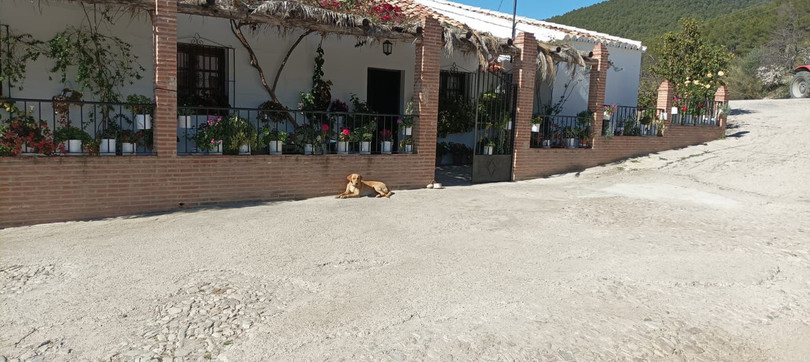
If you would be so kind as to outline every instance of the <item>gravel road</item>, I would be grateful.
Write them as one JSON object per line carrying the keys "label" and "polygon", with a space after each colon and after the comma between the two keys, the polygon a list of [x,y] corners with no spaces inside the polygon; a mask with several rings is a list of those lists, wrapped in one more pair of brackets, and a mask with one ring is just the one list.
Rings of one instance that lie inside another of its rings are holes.
{"label": "gravel road", "polygon": [[0,230],[0,361],[123,360],[424,360],[762,360],[801,361],[810,356],[810,143],[804,132],[810,125],[810,99],[732,102],[734,111],[726,139],[545,179],[432,190],[400,190],[390,199],[340,200],[325,198],[84,222],[58,223]]}

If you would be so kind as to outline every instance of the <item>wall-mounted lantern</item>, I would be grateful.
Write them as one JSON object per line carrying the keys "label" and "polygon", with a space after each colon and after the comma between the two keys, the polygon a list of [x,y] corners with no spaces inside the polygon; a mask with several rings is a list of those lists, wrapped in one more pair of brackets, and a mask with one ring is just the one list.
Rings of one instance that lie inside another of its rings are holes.
{"label": "wall-mounted lantern", "polygon": [[383,49],[383,53],[387,56],[392,54],[393,45],[391,41],[386,40],[382,45]]}

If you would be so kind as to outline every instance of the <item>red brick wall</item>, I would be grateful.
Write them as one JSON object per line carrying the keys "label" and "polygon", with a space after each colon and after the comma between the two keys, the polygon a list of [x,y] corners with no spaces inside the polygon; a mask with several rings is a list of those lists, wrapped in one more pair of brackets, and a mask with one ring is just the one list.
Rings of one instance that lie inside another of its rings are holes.
{"label": "red brick wall", "polygon": [[350,155],[210,156],[158,157],[150,156],[98,157],[0,157],[0,227],[133,214],[156,211],[177,210],[181,202],[187,207],[229,202],[296,199],[339,194],[346,188],[346,175],[356,171],[368,179],[384,181],[394,190],[423,187],[434,178],[434,156],[414,155]]}
{"label": "red brick wall", "polygon": [[518,85],[517,102],[517,106],[515,114],[515,139],[514,146],[515,150],[513,158],[513,178],[515,178],[515,172],[523,167],[522,163],[524,158],[529,156],[531,128],[530,121],[533,113],[534,91],[536,72],[537,67],[536,62],[538,54],[538,44],[533,34],[529,33],[519,33],[515,42],[515,46],[520,49],[520,57],[513,72],[515,73],[514,81]]}
{"label": "red brick wall", "polygon": [[[594,113],[593,130],[601,130],[603,123],[603,113],[606,95],[606,90],[607,72],[609,65],[609,52],[603,43],[597,43],[593,49],[593,59],[597,60],[597,64],[592,66],[590,74],[589,88],[588,109]],[[595,145],[602,140],[596,139],[595,138],[592,143]]]}
{"label": "red brick wall", "polygon": [[616,136],[609,140],[602,136],[598,137],[593,149],[529,149],[528,156],[523,158],[520,169],[515,170],[515,180],[524,180],[584,169],[632,157],[645,155],[655,152],[699,144],[717,139],[724,135],[725,128],[719,127],[670,126],[663,137]]}

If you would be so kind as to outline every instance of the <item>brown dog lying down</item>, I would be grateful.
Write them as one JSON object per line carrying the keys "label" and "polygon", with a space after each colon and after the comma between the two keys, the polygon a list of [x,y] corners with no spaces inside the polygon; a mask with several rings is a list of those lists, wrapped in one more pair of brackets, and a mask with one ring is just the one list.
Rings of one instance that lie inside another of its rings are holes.
{"label": "brown dog lying down", "polygon": [[375,194],[377,198],[382,197],[388,198],[393,194],[383,182],[373,181],[364,181],[361,175],[354,173],[347,176],[348,183],[345,191],[337,195],[336,198],[353,198]]}

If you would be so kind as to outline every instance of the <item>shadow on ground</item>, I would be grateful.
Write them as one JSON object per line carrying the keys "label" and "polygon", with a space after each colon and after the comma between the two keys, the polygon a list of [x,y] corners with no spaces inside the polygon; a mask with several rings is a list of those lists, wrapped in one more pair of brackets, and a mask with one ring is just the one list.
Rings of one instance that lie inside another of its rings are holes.
{"label": "shadow on ground", "polygon": [[468,186],[472,185],[472,165],[445,165],[436,167],[435,178],[436,181],[441,183],[445,186]]}

